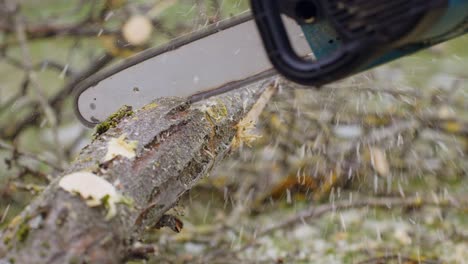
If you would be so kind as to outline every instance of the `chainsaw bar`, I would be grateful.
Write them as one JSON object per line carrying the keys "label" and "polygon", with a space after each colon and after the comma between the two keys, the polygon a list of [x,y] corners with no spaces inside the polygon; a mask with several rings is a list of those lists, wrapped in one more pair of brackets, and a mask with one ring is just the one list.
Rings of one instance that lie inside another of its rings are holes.
{"label": "chainsaw bar", "polygon": [[[136,109],[148,104],[156,98],[172,96],[185,97],[190,101],[196,101],[234,89],[276,73],[265,52],[256,25],[250,12],[210,25],[201,30],[176,39],[164,45],[144,51],[114,66],[97,73],[79,84],[75,91],[75,112],[82,123],[91,127],[104,120],[123,105],[128,105]],[[311,55],[311,50],[305,38],[299,25],[291,19],[283,17],[291,42],[296,52],[301,56]]]}

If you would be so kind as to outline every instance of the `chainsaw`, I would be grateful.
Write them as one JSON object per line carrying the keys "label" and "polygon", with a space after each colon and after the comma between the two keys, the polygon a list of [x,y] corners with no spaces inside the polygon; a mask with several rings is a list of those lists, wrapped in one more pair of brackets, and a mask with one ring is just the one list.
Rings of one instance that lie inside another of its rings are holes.
{"label": "chainsaw", "polygon": [[165,45],[146,50],[81,82],[75,89],[75,112],[84,125],[94,126],[125,104],[138,109],[158,97],[178,96],[194,102],[241,87],[252,82],[278,74],[294,82],[310,87],[319,87],[462,35],[468,32],[468,0],[250,0],[251,10],[232,18],[212,24],[201,30],[178,38]]}

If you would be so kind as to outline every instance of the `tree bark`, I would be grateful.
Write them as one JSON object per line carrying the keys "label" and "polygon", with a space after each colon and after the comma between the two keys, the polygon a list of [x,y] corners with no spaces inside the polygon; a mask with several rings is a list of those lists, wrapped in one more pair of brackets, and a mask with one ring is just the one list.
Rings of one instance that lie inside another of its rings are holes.
{"label": "tree bark", "polygon": [[[130,204],[118,204],[115,217],[105,220],[106,209],[103,205],[90,207],[80,195],[69,192],[60,185],[61,177],[51,183],[20,215],[13,219],[1,235],[0,248],[0,263],[118,263],[123,261],[129,248],[146,230],[159,226],[158,221],[177,201],[182,194],[189,189],[203,177],[230,151],[233,141],[238,143],[244,139],[245,128],[254,122],[269,99],[277,91],[273,78],[201,102],[190,104],[179,98],[161,98],[119,121],[116,125],[97,137],[92,143],[83,149],[80,154],[63,176],[78,172],[92,173],[112,184],[121,196],[134,201]],[[136,141],[134,157],[117,156],[105,162],[111,141],[123,137],[127,142]]]}

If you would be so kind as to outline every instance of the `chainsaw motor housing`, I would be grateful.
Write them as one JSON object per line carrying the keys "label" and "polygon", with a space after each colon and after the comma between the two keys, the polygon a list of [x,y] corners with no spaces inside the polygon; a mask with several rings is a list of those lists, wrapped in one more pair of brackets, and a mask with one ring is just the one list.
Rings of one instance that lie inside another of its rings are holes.
{"label": "chainsaw motor housing", "polygon": [[[293,81],[304,85],[317,87],[415,52],[428,47],[464,34],[468,32],[468,0],[308,0],[251,0],[252,11],[267,54],[271,62],[278,72]],[[298,56],[294,51],[288,37],[281,15],[285,15],[292,18],[300,25],[314,55],[314,60]]]}

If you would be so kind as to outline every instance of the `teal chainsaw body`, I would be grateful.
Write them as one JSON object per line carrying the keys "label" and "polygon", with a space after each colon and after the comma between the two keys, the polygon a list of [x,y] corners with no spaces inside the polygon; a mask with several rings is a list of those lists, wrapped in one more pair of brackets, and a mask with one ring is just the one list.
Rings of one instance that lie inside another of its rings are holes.
{"label": "teal chainsaw body", "polygon": [[[271,0],[251,0],[252,9],[269,58],[277,71],[293,81],[307,85],[317,86],[331,82],[388,62],[462,35],[468,32],[468,0],[297,0],[293,1]],[[281,20],[281,14],[291,17],[300,24],[315,57],[314,61],[306,60],[295,54],[289,42]]]}

